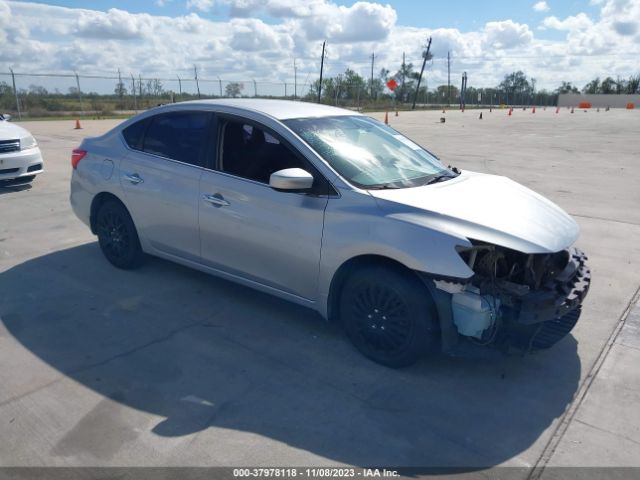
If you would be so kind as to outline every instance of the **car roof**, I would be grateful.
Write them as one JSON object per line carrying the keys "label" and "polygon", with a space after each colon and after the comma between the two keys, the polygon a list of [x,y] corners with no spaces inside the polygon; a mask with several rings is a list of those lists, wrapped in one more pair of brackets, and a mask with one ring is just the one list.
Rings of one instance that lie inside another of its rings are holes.
{"label": "car roof", "polygon": [[261,113],[275,118],[279,120],[298,118],[309,118],[335,116],[360,115],[357,112],[340,108],[319,104],[307,102],[283,100],[261,99],[242,98],[238,99],[197,100],[193,101],[180,102],[181,105],[223,106],[228,107]]}

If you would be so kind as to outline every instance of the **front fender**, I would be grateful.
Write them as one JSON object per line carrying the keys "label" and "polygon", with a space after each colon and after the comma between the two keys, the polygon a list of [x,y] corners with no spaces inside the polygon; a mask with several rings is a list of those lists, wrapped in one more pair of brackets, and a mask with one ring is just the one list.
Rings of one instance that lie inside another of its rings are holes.
{"label": "front fender", "polygon": [[456,246],[471,246],[469,240],[463,237],[431,229],[413,222],[410,217],[387,215],[377,205],[372,197],[356,191],[343,192],[341,198],[330,199],[326,209],[319,277],[319,306],[322,314],[326,315],[327,303],[332,279],[340,267],[346,262],[354,258],[365,255],[375,255],[391,259],[404,265],[410,269],[438,276],[466,279],[472,276],[473,272],[457,253]]}

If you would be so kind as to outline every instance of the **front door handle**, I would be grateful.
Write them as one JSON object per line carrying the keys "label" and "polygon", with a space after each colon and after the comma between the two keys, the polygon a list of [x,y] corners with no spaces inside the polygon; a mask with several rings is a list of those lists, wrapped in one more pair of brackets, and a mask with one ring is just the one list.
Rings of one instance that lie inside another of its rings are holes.
{"label": "front door handle", "polygon": [[139,184],[144,182],[144,180],[136,173],[132,174],[126,174],[124,178],[133,184]]}
{"label": "front door handle", "polygon": [[230,204],[228,201],[223,198],[221,194],[204,194],[203,199],[208,202],[217,207],[225,206],[229,206]]}

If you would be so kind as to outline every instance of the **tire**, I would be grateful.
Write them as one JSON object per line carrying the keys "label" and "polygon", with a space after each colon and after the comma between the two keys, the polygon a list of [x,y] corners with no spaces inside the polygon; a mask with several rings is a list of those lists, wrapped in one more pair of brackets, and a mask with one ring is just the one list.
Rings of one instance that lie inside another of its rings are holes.
{"label": "tire", "polygon": [[399,368],[413,364],[437,342],[437,317],[434,304],[426,288],[408,272],[404,272],[384,267],[372,266],[357,270],[348,277],[340,294],[339,315],[348,336],[356,348],[368,358],[380,364],[394,368]]}
{"label": "tire", "polygon": [[127,270],[137,268],[143,263],[144,257],[135,226],[127,210],[121,203],[111,200],[100,206],[96,218],[96,229],[100,247],[104,255],[111,264],[118,268]]}

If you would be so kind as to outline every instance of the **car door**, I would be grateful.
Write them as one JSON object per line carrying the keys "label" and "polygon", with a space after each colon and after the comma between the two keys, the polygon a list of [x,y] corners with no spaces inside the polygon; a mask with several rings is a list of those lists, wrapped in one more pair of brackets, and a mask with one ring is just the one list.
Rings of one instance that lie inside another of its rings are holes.
{"label": "car door", "polygon": [[[200,232],[202,261],[209,266],[304,299],[315,300],[319,267],[324,213],[328,200],[328,182],[278,136],[261,125],[236,118],[227,118],[220,116],[218,120],[218,137],[217,160],[211,168],[205,170],[200,181]],[[313,192],[297,193],[273,190],[267,183],[271,172],[290,167],[304,168],[315,177]]]}
{"label": "car door", "polygon": [[[206,143],[205,139],[210,136],[211,113],[198,111],[179,111],[159,114],[140,121],[145,123],[137,128],[144,128],[145,132],[138,144],[129,145],[130,149],[120,166],[120,182],[126,198],[126,204],[138,229],[153,248],[161,252],[195,261],[199,261],[200,253],[198,217],[198,192]],[[122,135],[127,139],[126,128]]]}

